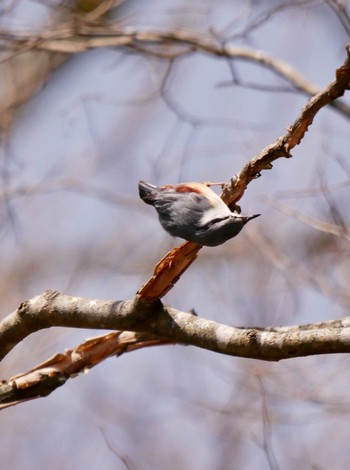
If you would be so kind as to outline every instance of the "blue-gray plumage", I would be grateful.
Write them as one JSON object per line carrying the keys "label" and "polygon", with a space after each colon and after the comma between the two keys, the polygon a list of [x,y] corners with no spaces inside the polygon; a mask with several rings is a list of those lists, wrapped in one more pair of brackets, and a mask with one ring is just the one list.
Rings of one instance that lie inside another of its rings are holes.
{"label": "blue-gray plumage", "polygon": [[236,236],[248,221],[261,215],[243,216],[237,213],[233,213],[217,194],[206,185],[201,183],[184,183],[174,186],[169,185],[158,187],[140,180],[139,185],[140,198],[146,203],[154,206],[158,214],[161,225],[170,234],[196,243],[205,246],[217,246]]}

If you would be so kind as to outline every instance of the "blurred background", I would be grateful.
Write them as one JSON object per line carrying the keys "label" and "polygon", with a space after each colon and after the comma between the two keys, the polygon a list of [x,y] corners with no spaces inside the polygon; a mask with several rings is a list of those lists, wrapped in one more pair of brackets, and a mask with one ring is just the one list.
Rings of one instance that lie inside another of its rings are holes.
{"label": "blurred background", "polygon": [[[190,181],[228,181],[247,161],[285,132],[309,98],[307,86],[304,90],[256,62],[218,57],[183,45],[167,43],[138,44],[133,47],[103,47],[72,55],[45,51],[13,42],[21,36],[49,35],[79,25],[167,32],[185,30],[201,39],[263,52],[293,68],[291,77],[301,76],[316,90],[327,85],[345,59],[350,30],[350,2],[326,1],[191,1],[171,0],[68,1],[4,0],[0,6],[1,79],[0,100],[1,149],[0,156],[1,317],[5,317],[24,300],[51,288],[76,296],[119,300],[131,298],[152,273],[154,265],[173,247],[181,243],[161,230],[155,211],[138,198],[137,183],[140,178],[159,185]],[[49,396],[2,411],[0,453],[3,468],[21,469],[252,469],[349,468],[349,356],[342,355],[301,358],[275,364],[230,357],[180,345],[138,351],[110,360],[69,382]],[[217,248],[202,248],[198,258],[163,301],[183,311],[193,309],[202,317],[236,326],[267,326],[301,324],[347,316],[350,303],[349,284],[350,94],[344,97],[345,110],[322,109],[300,145],[293,150],[293,159],[280,159],[249,186],[240,204],[244,213],[262,213],[238,237]],[[74,346],[102,331],[55,328],[33,334],[16,347],[0,364],[2,379],[29,369],[55,353]]]}

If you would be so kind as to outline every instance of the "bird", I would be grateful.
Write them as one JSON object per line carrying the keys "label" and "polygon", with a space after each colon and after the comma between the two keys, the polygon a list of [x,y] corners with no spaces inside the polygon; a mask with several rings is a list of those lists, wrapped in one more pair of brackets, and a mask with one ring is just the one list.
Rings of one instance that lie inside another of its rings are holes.
{"label": "bird", "polygon": [[234,237],[240,232],[247,222],[261,215],[259,214],[245,216],[231,211],[224,202],[208,185],[214,185],[214,183],[206,183],[190,182],[158,187],[144,181],[139,181],[138,186],[140,198],[147,204],[152,205],[157,211],[161,226],[171,235],[196,243],[202,246],[214,247],[222,244]]}

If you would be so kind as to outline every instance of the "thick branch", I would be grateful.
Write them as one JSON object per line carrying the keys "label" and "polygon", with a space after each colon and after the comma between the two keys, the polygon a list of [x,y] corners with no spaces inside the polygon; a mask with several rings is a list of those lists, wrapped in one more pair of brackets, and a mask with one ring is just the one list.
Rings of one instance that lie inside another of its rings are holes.
{"label": "thick branch", "polygon": [[66,326],[80,328],[126,328],[132,325],[136,331],[118,331],[88,340],[75,348],[62,354],[58,354],[27,372],[11,378],[0,385],[0,409],[28,400],[49,394],[62,385],[70,378],[94,366],[109,357],[145,347],[178,343],[196,346],[208,350],[228,355],[271,361],[310,355],[350,352],[350,317],[340,320],[297,326],[289,326],[273,328],[241,328],[224,325],[164,306],[159,302],[147,303],[134,300],[119,302],[92,300],[68,296],[52,291],[48,291],[21,304],[17,310],[0,323],[0,350],[2,357],[19,341],[35,331],[52,326]]}
{"label": "thick branch", "polygon": [[[94,300],[68,296],[52,290],[25,301],[19,306],[17,310],[4,319],[0,324],[0,360],[4,357],[13,347],[30,334],[39,330],[55,326],[97,329],[126,330],[141,331],[144,320],[149,318],[150,311],[133,301],[112,301]],[[156,302],[151,307],[156,310]]]}
{"label": "thick branch", "polygon": [[160,301],[149,303],[132,300],[118,302],[86,299],[64,295],[54,291],[48,291],[43,294],[22,303],[19,308],[0,323],[0,352],[2,358],[17,343],[30,334],[41,329],[56,326],[82,328],[130,330],[146,333],[156,338],[167,339],[175,342],[193,345],[216,352],[236,356],[266,360],[278,360],[315,354],[350,352],[350,319],[312,325],[276,328],[242,328],[232,327],[211,321],[162,305]]}

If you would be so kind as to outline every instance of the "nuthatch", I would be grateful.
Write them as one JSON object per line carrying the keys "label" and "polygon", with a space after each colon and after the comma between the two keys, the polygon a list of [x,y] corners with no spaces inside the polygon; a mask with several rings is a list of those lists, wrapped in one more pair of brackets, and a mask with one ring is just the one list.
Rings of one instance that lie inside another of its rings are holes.
{"label": "nuthatch", "polygon": [[161,187],[157,187],[143,181],[139,181],[139,196],[146,203],[154,206],[157,211],[161,225],[170,234],[196,243],[205,246],[217,246],[236,236],[248,221],[254,219],[260,215],[245,216],[232,212],[219,196],[205,184],[193,182],[179,184],[174,186],[168,185]]}

